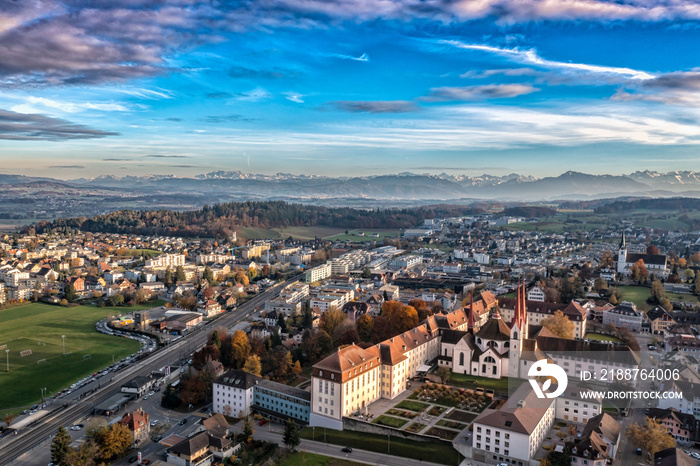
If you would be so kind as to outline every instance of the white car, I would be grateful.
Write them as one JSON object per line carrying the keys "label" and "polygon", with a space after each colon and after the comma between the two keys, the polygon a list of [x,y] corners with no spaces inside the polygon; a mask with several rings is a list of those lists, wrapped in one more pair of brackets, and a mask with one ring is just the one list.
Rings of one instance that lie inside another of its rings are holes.
{"label": "white car", "polygon": [[152,427],[156,426],[159,422],[158,420],[155,420],[151,422],[150,426]]}

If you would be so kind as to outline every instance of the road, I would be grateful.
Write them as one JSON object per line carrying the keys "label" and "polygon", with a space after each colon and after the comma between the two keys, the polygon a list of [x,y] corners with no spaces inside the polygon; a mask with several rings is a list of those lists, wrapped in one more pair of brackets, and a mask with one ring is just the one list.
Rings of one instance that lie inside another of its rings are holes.
{"label": "road", "polygon": [[[270,288],[233,310],[185,335],[176,342],[157,351],[151,355],[114,374],[111,380],[105,379],[93,393],[78,399],[63,400],[66,406],[58,409],[25,428],[21,429],[17,434],[0,440],[0,465],[8,464],[24,453],[38,446],[56,432],[59,427],[75,424],[90,414],[95,406],[120,390],[121,385],[135,376],[146,376],[167,364],[173,363],[195,351],[206,344],[210,329],[223,326],[232,327],[247,317],[254,311],[256,306],[261,306],[266,301],[276,296],[281,288],[294,281],[299,279],[300,275]],[[84,390],[91,390],[88,386]]]}

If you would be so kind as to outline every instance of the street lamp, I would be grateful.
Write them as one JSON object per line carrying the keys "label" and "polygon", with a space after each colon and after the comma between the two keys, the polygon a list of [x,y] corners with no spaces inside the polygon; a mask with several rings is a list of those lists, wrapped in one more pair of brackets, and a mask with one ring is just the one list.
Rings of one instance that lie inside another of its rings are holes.
{"label": "street lamp", "polygon": [[65,356],[65,335],[62,335],[63,351],[63,356]]}

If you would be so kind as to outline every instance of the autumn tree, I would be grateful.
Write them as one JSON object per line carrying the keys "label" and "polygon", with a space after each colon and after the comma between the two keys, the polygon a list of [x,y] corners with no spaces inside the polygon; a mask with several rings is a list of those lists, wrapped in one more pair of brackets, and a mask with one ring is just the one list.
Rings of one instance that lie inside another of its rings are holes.
{"label": "autumn tree", "polygon": [[374,321],[372,317],[368,314],[363,314],[365,315],[360,316],[355,323],[356,329],[360,340],[365,341],[370,341],[372,337],[372,332]]}
{"label": "autumn tree", "polygon": [[653,304],[659,304],[665,297],[665,290],[663,284],[659,280],[655,280],[651,285],[650,294],[650,299]]}
{"label": "autumn tree", "polygon": [[603,252],[602,257],[600,263],[600,268],[613,268],[614,264],[614,260],[612,252],[608,251],[604,251],[606,252]]}
{"label": "autumn tree", "polygon": [[128,450],[132,443],[132,437],[128,427],[124,424],[120,423],[116,423],[96,431],[94,437],[100,452],[100,457],[106,460],[117,457]]}
{"label": "autumn tree", "polygon": [[636,281],[640,282],[648,277],[648,271],[644,263],[643,259],[639,259],[638,261],[634,263],[630,271],[632,276]]}
{"label": "autumn tree", "polygon": [[321,316],[319,324],[319,328],[325,331],[330,335],[334,335],[336,330],[347,318],[345,314],[342,310],[332,307],[325,311]]}
{"label": "autumn tree", "polygon": [[408,306],[396,301],[387,301],[382,306],[381,316],[385,316],[390,325],[390,330],[391,336],[407,331],[417,326],[419,322],[418,318],[418,314],[415,308],[411,306]]}
{"label": "autumn tree", "polygon": [[63,426],[60,426],[58,430],[57,434],[55,435],[50,448],[52,462],[58,466],[71,466],[67,459],[70,452],[70,444],[72,440]]}
{"label": "autumn tree", "polygon": [[222,345],[222,361],[225,365],[237,368],[241,368],[250,354],[250,349],[248,337],[243,330],[236,330],[228,341],[226,345]]}
{"label": "autumn tree", "polygon": [[243,270],[238,270],[235,275],[234,278],[236,282],[241,284],[245,286],[249,286],[249,279],[245,272],[241,271]]}
{"label": "autumn tree", "polygon": [[354,325],[350,320],[346,320],[336,329],[333,335],[333,346],[336,347],[357,343],[359,344],[360,338],[356,329]]}
{"label": "autumn tree", "polygon": [[600,292],[608,289],[608,286],[606,280],[600,277],[597,277],[594,282],[593,289],[596,292],[600,293]]}
{"label": "autumn tree", "polygon": [[205,401],[208,389],[208,385],[197,376],[184,379],[181,379],[181,387],[179,397],[182,404],[186,406],[192,405],[196,405]]}
{"label": "autumn tree", "polygon": [[442,366],[436,370],[436,374],[440,379],[442,384],[446,384],[450,379],[451,375],[451,371],[448,367]]}
{"label": "autumn tree", "polygon": [[261,370],[262,370],[260,357],[256,354],[252,354],[246,359],[242,369],[244,371],[250,373],[257,376],[261,376]]}
{"label": "autumn tree", "polygon": [[561,310],[557,310],[553,315],[546,318],[541,321],[541,325],[545,327],[553,333],[561,338],[568,339],[574,339],[574,324]]}
{"label": "autumn tree", "polygon": [[675,447],[676,443],[675,439],[671,436],[666,427],[662,425],[660,420],[649,418],[647,417],[644,427],[637,423],[630,424],[627,430],[627,436],[633,444],[644,450],[649,452],[652,457],[656,453],[665,449]]}
{"label": "autumn tree", "polygon": [[196,370],[201,370],[208,361],[220,361],[220,350],[214,345],[206,345],[205,347],[194,353],[192,360],[192,365]]}
{"label": "autumn tree", "polygon": [[700,265],[700,252],[696,252],[690,256],[690,260],[693,264],[698,265]]}
{"label": "autumn tree", "polygon": [[374,319],[372,331],[372,335],[371,342],[378,343],[392,337],[391,324],[389,320],[386,316],[380,315]]}
{"label": "autumn tree", "polygon": [[649,245],[646,250],[646,253],[652,255],[659,255],[660,253],[659,248],[654,245]]}
{"label": "autumn tree", "polygon": [[68,463],[72,466],[94,466],[97,464],[96,460],[100,455],[99,445],[91,441],[87,441],[82,443],[79,447],[73,449],[68,453],[67,458]]}

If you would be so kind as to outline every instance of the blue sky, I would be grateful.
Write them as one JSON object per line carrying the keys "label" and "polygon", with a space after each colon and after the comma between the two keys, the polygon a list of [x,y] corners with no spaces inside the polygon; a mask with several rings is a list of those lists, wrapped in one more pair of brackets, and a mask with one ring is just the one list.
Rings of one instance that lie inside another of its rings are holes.
{"label": "blue sky", "polygon": [[326,175],[370,175],[405,171],[477,175],[483,173],[549,176],[572,170],[594,173],[629,173],[636,170],[698,170],[700,134],[700,32],[700,9],[694,1],[506,0],[337,0],[230,1],[170,0],[80,0],[19,2],[0,0],[0,162],[4,173],[47,175],[65,179],[108,174],[174,174],[182,176],[218,170],[236,170],[255,173],[287,172]]}

